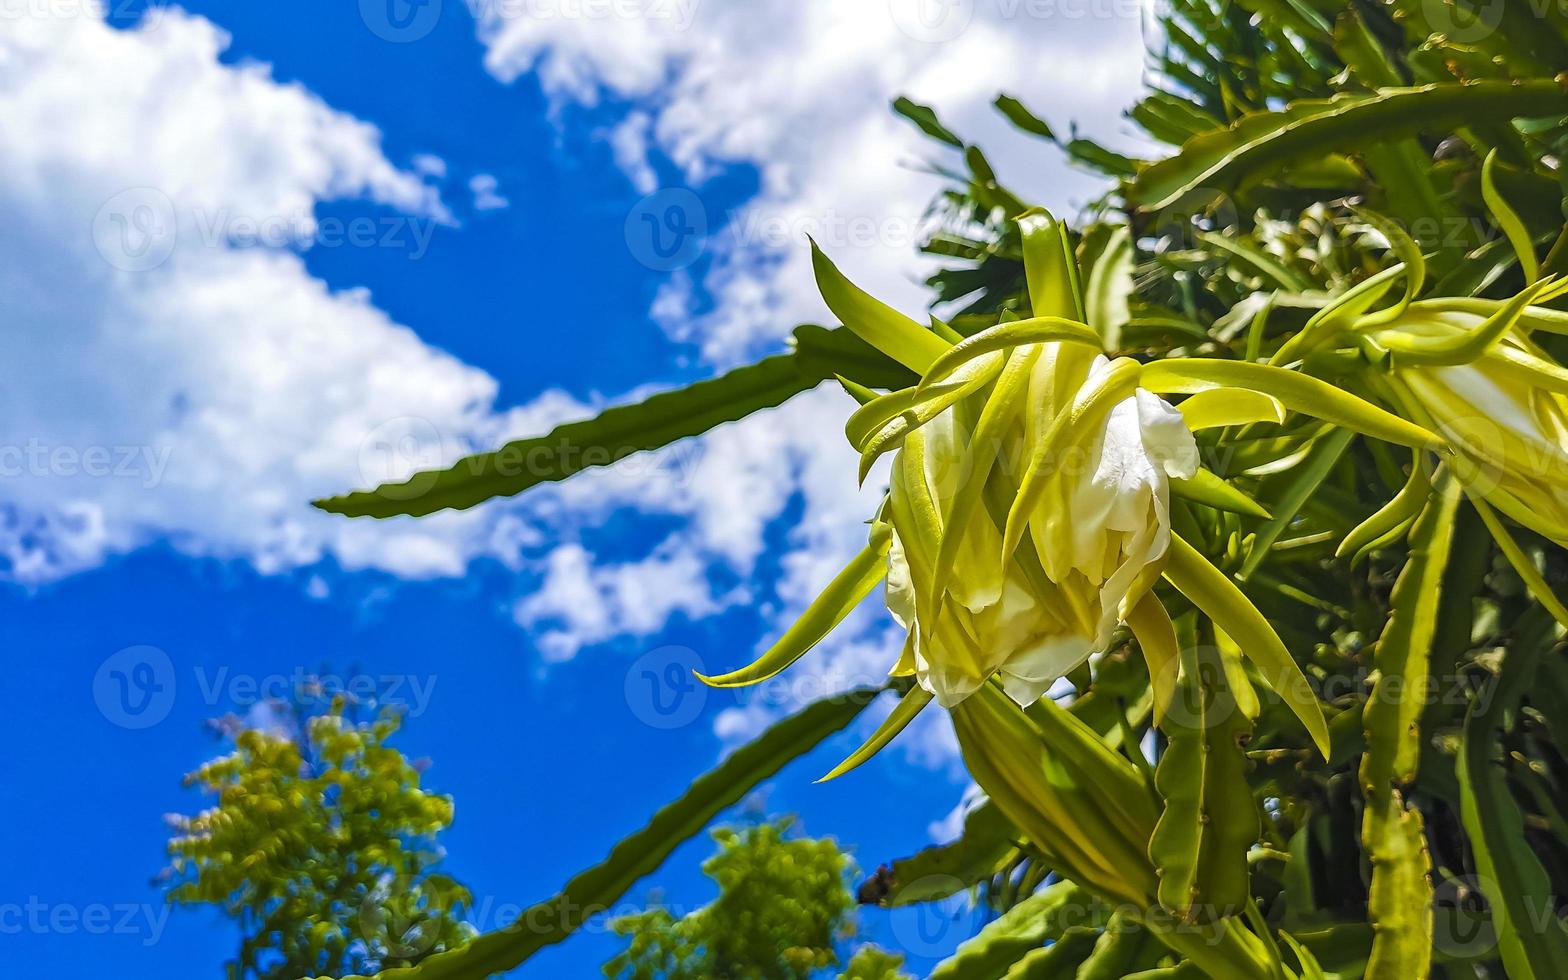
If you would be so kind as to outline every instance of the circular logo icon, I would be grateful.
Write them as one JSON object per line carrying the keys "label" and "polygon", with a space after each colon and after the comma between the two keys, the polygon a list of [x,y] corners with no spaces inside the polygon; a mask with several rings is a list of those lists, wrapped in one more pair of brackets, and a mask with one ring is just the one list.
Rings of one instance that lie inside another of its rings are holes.
{"label": "circular logo icon", "polygon": [[1449,41],[1465,44],[1479,42],[1489,37],[1498,30],[1502,18],[1504,4],[1503,0],[1492,0],[1484,5],[1466,4],[1461,14],[1460,5],[1444,0],[1421,0],[1421,11],[1433,33],[1440,34]]}
{"label": "circular logo icon", "polygon": [[174,668],[168,654],[153,646],[139,645],[123,649],[110,656],[99,667],[93,680],[93,696],[100,713],[109,721],[123,728],[135,730],[148,728],[164,720],[172,709],[176,692],[176,681]]}
{"label": "circular logo icon", "polygon": [[1497,935],[1485,894],[1488,888],[1493,896],[1498,894],[1496,883],[1472,876],[1445,878],[1434,885],[1433,947],[1451,958],[1472,959],[1485,957],[1497,948]]}
{"label": "circular logo icon", "polygon": [[362,21],[376,36],[393,43],[410,43],[428,36],[434,29],[441,16],[442,0],[360,0],[359,5]]}
{"label": "circular logo icon", "polygon": [[432,914],[427,908],[420,880],[408,874],[386,877],[368,890],[360,904],[358,919],[362,938],[377,960],[405,964],[415,961],[432,950],[439,937],[439,929],[431,927]]}
{"label": "circular logo icon", "polygon": [[940,43],[954,40],[967,29],[974,15],[975,0],[888,0],[891,17],[900,31],[912,39],[927,43]]}
{"label": "circular logo icon", "polygon": [[156,188],[140,187],[121,191],[103,204],[94,216],[91,230],[94,244],[101,257],[113,267],[126,272],[145,272],[161,266],[172,254],[178,239],[178,226],[173,203],[166,194]]}
{"label": "circular logo icon", "polygon": [[438,429],[427,419],[409,416],[393,419],[379,425],[368,433],[362,442],[359,453],[359,474],[365,486],[382,488],[382,494],[393,499],[406,500],[417,498],[428,492],[434,485],[437,470],[445,461],[443,440]]}
{"label": "circular logo icon", "polygon": [[646,653],[632,664],[625,677],[624,690],[627,703],[635,717],[650,727],[665,730],[680,728],[696,720],[706,704],[708,689],[693,673],[704,670],[700,659],[689,647],[667,646]]}
{"label": "circular logo icon", "polygon": [[628,213],[625,224],[625,239],[633,257],[646,267],[655,271],[670,272],[689,266],[700,256],[705,246],[708,227],[705,207],[695,193],[685,188],[665,188],[643,197]]}
{"label": "circular logo icon", "polygon": [[968,891],[959,880],[943,875],[934,875],[917,883],[918,891],[938,893],[951,889],[949,897],[934,901],[917,903],[892,909],[889,915],[891,930],[901,949],[925,957],[937,957],[949,954],[957,942],[974,935],[983,925],[984,903],[970,903]]}

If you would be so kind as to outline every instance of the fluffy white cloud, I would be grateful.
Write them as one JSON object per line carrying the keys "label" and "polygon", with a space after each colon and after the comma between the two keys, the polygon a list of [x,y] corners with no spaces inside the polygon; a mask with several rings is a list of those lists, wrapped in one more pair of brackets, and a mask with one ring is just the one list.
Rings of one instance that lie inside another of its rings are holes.
{"label": "fluffy white cloud", "polygon": [[531,71],[561,103],[597,104],[605,94],[626,107],[621,123],[609,129],[617,158],[641,191],[654,186],[647,153],[656,148],[695,182],[731,163],[756,166],[761,191],[735,215],[710,215],[712,265],[703,284],[714,300],[713,311],[693,318],[676,282],[654,313],[676,338],[698,343],[709,358],[722,364],[776,343],[785,325],[826,315],[812,289],[804,236],[811,233],[867,289],[916,309],[923,301],[913,249],[937,183],[918,163],[941,152],[887,109],[899,93],[934,105],[951,127],[985,145],[1002,179],[1035,200],[1059,208],[1082,202],[1102,187],[1100,180],[1068,170],[1056,151],[1012,132],[989,105],[998,90],[1015,93],[1065,131],[1069,119],[1085,120],[1087,132],[1128,142],[1118,115],[1137,93],[1143,56],[1139,0],[875,0],[770,4],[687,0],[629,0],[612,3],[550,3],[546,0],[499,0],[475,7],[490,70],[505,81]]}
{"label": "fluffy white cloud", "polygon": [[[436,225],[452,220],[433,188],[385,159],[376,128],[334,110],[299,86],[278,84],[261,65],[226,66],[218,60],[228,38],[209,22],[170,9],[146,30],[117,31],[80,12],[10,18],[0,36],[0,96],[8,110],[0,135],[0,303],[7,324],[0,345],[8,380],[0,395],[0,569],[11,579],[38,583],[159,539],[191,553],[242,558],[269,572],[333,557],[349,568],[376,568],[411,577],[459,574],[473,556],[499,550],[495,517],[471,514],[377,525],[314,514],[304,501],[477,445],[586,409],[556,395],[511,416],[494,412],[495,380],[430,347],[376,308],[363,290],[334,292],[307,273],[297,249],[336,244],[335,236],[370,233],[393,248],[420,249]],[[331,224],[313,216],[318,201],[366,199],[364,217]],[[418,173],[440,173],[439,161],[422,159]]]}

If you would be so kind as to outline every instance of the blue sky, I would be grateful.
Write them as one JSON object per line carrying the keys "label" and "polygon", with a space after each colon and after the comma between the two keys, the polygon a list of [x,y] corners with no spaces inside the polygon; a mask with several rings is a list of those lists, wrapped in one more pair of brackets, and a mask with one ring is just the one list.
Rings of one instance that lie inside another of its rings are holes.
{"label": "blue sky", "polygon": [[[12,663],[1,681],[16,750],[0,761],[11,802],[0,824],[16,845],[0,876],[0,924],[7,973],[149,977],[214,975],[235,947],[235,931],[204,911],[166,910],[152,878],[163,865],[164,815],[204,806],[179,777],[220,750],[202,721],[255,703],[255,687],[313,670],[358,677],[411,708],[400,747],[433,760],[427,784],[457,800],[445,869],[473,887],[484,929],[505,909],[547,897],[751,731],[821,690],[874,679],[891,658],[887,618],[870,605],[792,681],[753,698],[705,692],[673,729],[654,725],[635,681],[651,658],[732,667],[764,645],[854,549],[871,496],[854,489],[836,395],[824,391],[673,452],[523,498],[424,522],[344,522],[311,513],[304,501],[476,449],[779,349],[790,324],[821,317],[804,268],[804,233],[815,233],[851,273],[912,310],[919,304],[913,230],[935,184],[914,167],[928,149],[885,109],[900,92],[935,103],[959,130],[984,137],[1003,175],[1056,208],[1082,201],[1095,186],[1042,149],[1005,135],[984,102],[1004,87],[1056,119],[1112,120],[1089,131],[1115,137],[1114,112],[1137,87],[1136,6],[1092,5],[1071,21],[961,3],[959,31],[921,35],[897,7],[646,2],[639,17],[594,18],[569,5],[448,2],[413,35],[390,41],[375,4],[191,3],[154,12],[133,37],[105,27],[87,6],[32,4],[0,34],[0,90],[17,109],[1,136],[0,306],[9,379],[0,398],[0,620]],[[930,725],[853,776],[824,787],[810,783],[854,746],[853,734],[833,741],[768,785],[765,804],[851,846],[864,869],[924,845],[964,790],[943,730]],[[696,194],[709,235],[688,266],[663,268],[634,230],[659,189]],[[966,932],[868,911],[864,938],[911,950],[919,969]],[[522,977],[592,976],[618,944],[593,928],[519,970]],[[698,840],[653,878],[676,904],[705,900]],[[111,20],[136,24],[141,4],[122,4]]]}

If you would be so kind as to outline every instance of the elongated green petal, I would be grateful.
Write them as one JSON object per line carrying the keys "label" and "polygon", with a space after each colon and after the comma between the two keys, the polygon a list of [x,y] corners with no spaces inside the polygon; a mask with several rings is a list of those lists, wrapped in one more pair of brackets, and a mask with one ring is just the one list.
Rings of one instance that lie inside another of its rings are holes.
{"label": "elongated green petal", "polygon": [[969,452],[964,455],[957,488],[952,497],[946,517],[931,587],[931,608],[940,609],[967,529],[999,453],[1005,431],[1023,411],[1023,398],[1039,351],[1038,347],[1013,350],[981,413],[980,418],[969,441]]}
{"label": "elongated green petal", "polygon": [[1339,429],[1332,432],[1318,443],[1304,464],[1296,469],[1276,504],[1273,517],[1257,531],[1255,542],[1238,574],[1244,580],[1251,576],[1268,556],[1275,543],[1337,464],[1356,434],[1348,429]]}
{"label": "elongated green petal", "polygon": [[1497,186],[1495,172],[1498,154],[1495,148],[1488,153],[1483,164],[1481,176],[1482,197],[1494,221],[1507,237],[1518,258],[1526,284],[1534,284],[1541,273],[1532,239],[1521,218],[1503,196]]}
{"label": "elongated green petal", "polygon": [[986,354],[1028,344],[1063,342],[1082,344],[1098,349],[1101,343],[1099,335],[1083,323],[1052,316],[1046,316],[1001,323],[964,339],[937,359],[928,370],[918,387],[925,388],[945,380],[966,363]]}
{"label": "elongated green petal", "polygon": [[774,676],[797,661],[838,625],[876,586],[886,576],[890,534],[889,525],[881,524],[873,535],[872,541],[841,571],[779,640],[755,662],[740,670],[713,677],[696,674],[704,683],[716,687],[737,687],[758,683]]}
{"label": "elongated green petal", "polygon": [[1405,290],[1401,299],[1390,307],[1362,317],[1355,325],[1357,329],[1364,329],[1395,320],[1404,314],[1420,292],[1426,280],[1426,263],[1418,245],[1399,223],[1357,208],[1356,213],[1374,225],[1389,241],[1392,248],[1405,270]]}
{"label": "elongated green petal", "polygon": [[878,458],[895,448],[911,434],[963,399],[979,391],[994,380],[1004,364],[1000,355],[992,354],[993,363],[985,365],[964,383],[954,386],[941,385],[925,390],[912,407],[900,413],[867,441],[862,449],[858,476],[862,484]]}
{"label": "elongated green petal", "polygon": [[1328,758],[1330,743],[1327,725],[1318,701],[1300,668],[1292,658],[1274,629],[1234,583],[1178,535],[1173,534],[1165,574],[1169,581],[1234,640],[1263,676],[1303,723],[1323,757]]}
{"label": "elongated green petal", "polygon": [[904,730],[933,699],[933,694],[918,685],[910,689],[891,713],[864,744],[826,775],[817,780],[818,784],[831,781],[857,768],[876,754]]}
{"label": "elongated green petal", "polygon": [[1336,551],[1336,558],[1348,555],[1360,556],[1363,549],[1406,521],[1413,520],[1425,504],[1429,494],[1430,482],[1419,454],[1414,459],[1406,484],[1388,503],[1351,531],[1342,541]]}
{"label": "elongated green petal", "polygon": [[920,324],[876,299],[849,281],[812,241],[812,258],[818,287],[827,305],[846,327],[879,351],[919,373],[923,373],[950,345]]}
{"label": "elongated green petal", "polygon": [[1017,218],[1021,238],[1026,277],[1032,312],[1035,317],[1052,316],[1082,322],[1086,315],[1070,231],[1044,209],[1034,209]]}
{"label": "elongated green petal", "polygon": [[1261,518],[1267,520],[1272,515],[1262,505],[1229,482],[1206,469],[1200,468],[1191,479],[1170,479],[1171,493],[1177,497],[1226,511]]}
{"label": "elongated green petal", "polygon": [[1120,350],[1122,330],[1130,319],[1129,298],[1133,291],[1133,250],[1130,229],[1124,226],[1114,230],[1090,271],[1085,292],[1085,318],[1102,336],[1105,350]]}
{"label": "elongated green petal", "polygon": [[1508,344],[1498,344],[1489,353],[1496,359],[1493,363],[1499,374],[1512,378],[1524,385],[1568,395],[1568,370],[1555,363]]}
{"label": "elongated green petal", "polygon": [[1478,495],[1471,495],[1471,501],[1507,559],[1526,586],[1531,595],[1561,624],[1568,630],[1568,609],[1555,593],[1530,558],[1519,545],[1488,503]]}
{"label": "elongated green petal", "polygon": [[1326,976],[1322,967],[1316,957],[1303,945],[1287,932],[1279,931],[1279,935],[1289,947],[1295,956],[1301,969],[1301,980],[1326,980]]}
{"label": "elongated green petal", "polygon": [[1474,329],[1440,337],[1408,335],[1395,327],[1375,333],[1376,342],[1395,353],[1396,362],[1447,365],[1467,363],[1483,355],[1518,324],[1523,312],[1539,294],[1553,284],[1553,278],[1541,279],[1514,297],[1490,318]]}
{"label": "elongated green petal", "polygon": [[1129,612],[1126,622],[1136,638],[1147,665],[1153,694],[1154,722],[1162,727],[1178,683],[1180,646],[1174,626],[1163,604],[1151,590]]}
{"label": "elongated green petal", "polygon": [[1367,401],[1314,377],[1270,365],[1196,358],[1174,358],[1155,362],[1144,366],[1141,383],[1144,388],[1161,393],[1196,393],[1220,387],[1246,388],[1272,395],[1288,408],[1383,440],[1416,448],[1442,447],[1444,443],[1438,436]]}
{"label": "elongated green petal", "polygon": [[1269,360],[1270,365],[1283,366],[1305,356],[1336,336],[1340,329],[1358,320],[1390,290],[1395,282],[1408,275],[1404,263],[1398,263],[1368,278],[1336,297],[1311,317],[1300,331],[1283,344]]}
{"label": "elongated green petal", "polygon": [[1176,406],[1188,428],[1193,431],[1210,428],[1259,423],[1284,423],[1286,416],[1285,407],[1274,397],[1265,393],[1242,388],[1214,388],[1191,395]]}
{"label": "elongated green petal", "polygon": [[1087,384],[1078,394],[1070,410],[1060,413],[1036,446],[1008,514],[1003,541],[1003,561],[1010,559],[1022,539],[1037,506],[1066,449],[1089,436],[1090,432],[1118,402],[1132,395],[1138,386],[1142,366],[1128,358],[1119,358],[1096,380]]}
{"label": "elongated green petal", "polygon": [[845,426],[846,438],[855,449],[863,451],[870,438],[898,416],[927,402],[944,396],[962,387],[964,382],[956,381],[922,390],[913,387],[875,396],[869,401],[864,402],[850,416]]}

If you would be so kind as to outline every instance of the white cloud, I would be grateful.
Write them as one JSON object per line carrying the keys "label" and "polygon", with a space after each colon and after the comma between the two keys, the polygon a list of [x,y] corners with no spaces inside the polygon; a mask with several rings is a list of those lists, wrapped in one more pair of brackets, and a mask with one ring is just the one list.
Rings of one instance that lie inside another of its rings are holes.
{"label": "white cloud", "polygon": [[[11,18],[0,38],[0,95],[8,109],[0,135],[0,295],[7,327],[0,345],[9,380],[0,393],[0,565],[8,578],[35,583],[68,574],[158,539],[189,553],[244,559],[269,572],[334,558],[349,568],[374,568],[412,577],[459,574],[471,557],[494,548],[494,517],[446,514],[430,522],[356,523],[314,513],[309,498],[364,483],[428,457],[449,459],[467,447],[585,409],[559,397],[507,416],[494,412],[495,380],[422,342],[375,307],[364,290],[332,291],[306,271],[297,248],[333,246],[363,221],[390,247],[414,250],[434,226],[451,220],[437,193],[418,176],[439,170],[429,159],[407,172],[385,159],[376,128],[330,108],[300,86],[279,84],[262,64],[222,65],[226,36],[207,21],[169,9],[152,29],[118,32],[89,16]],[[315,205],[330,199],[365,199],[364,217],[345,226],[316,220]]]}
{"label": "white cloud", "polygon": [[1117,115],[1138,93],[1143,53],[1138,0],[866,0],[850,3],[707,3],[682,7],[671,0],[635,0],[626,4],[573,5],[580,15],[524,16],[528,4],[493,3],[479,8],[479,31],[490,70],[505,81],[531,71],[560,103],[598,104],[605,94],[626,108],[619,124],[607,128],[616,157],[640,192],[653,188],[648,153],[657,148],[695,182],[730,164],[753,164],[760,174],[761,190],[734,216],[709,215],[713,264],[702,285],[714,296],[714,310],[697,318],[659,315],[675,337],[700,344],[707,358],[723,364],[776,344],[787,324],[826,316],[812,288],[804,235],[812,234],[863,286],[912,310],[924,303],[913,246],[937,181],[917,166],[940,151],[887,109],[896,94],[933,104],[951,127],[985,145],[1002,179],[1038,202],[1059,208],[1082,203],[1104,186],[1100,180],[1068,170],[1057,151],[1012,132],[988,104],[999,90],[1011,91],[1064,130],[1070,119],[1084,120],[1087,133],[1129,141]]}
{"label": "white cloud", "polygon": [[510,205],[510,201],[498,193],[499,181],[495,176],[488,174],[478,174],[469,179],[469,186],[474,198],[473,207],[478,211],[487,211],[505,209]]}

